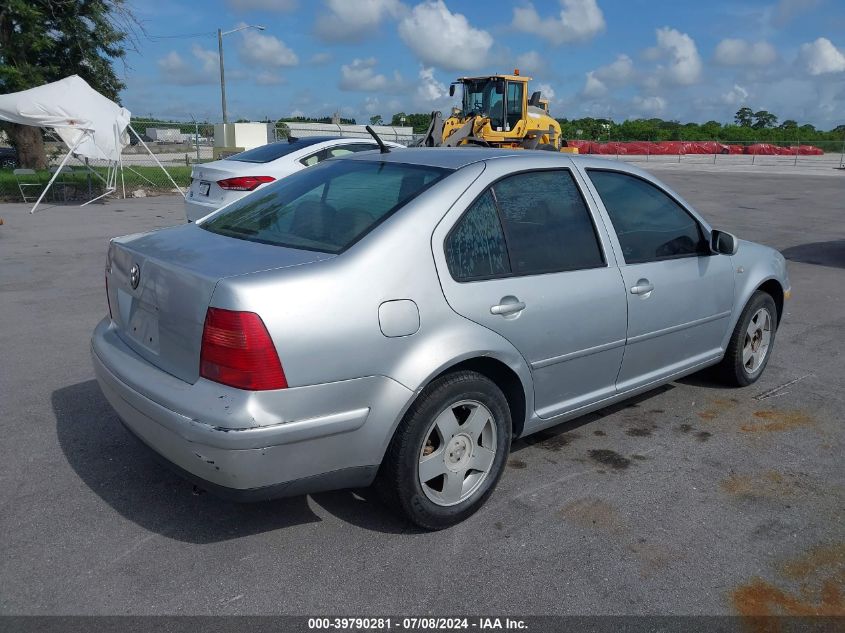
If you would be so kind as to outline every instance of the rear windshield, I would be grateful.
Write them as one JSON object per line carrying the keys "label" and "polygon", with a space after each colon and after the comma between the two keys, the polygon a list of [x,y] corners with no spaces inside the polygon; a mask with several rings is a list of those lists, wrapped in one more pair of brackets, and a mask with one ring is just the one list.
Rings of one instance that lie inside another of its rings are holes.
{"label": "rear windshield", "polygon": [[265,187],[233,203],[219,214],[200,225],[212,232],[241,239],[288,247],[334,253],[343,251],[417,195],[451,171],[442,168],[384,162],[334,159],[296,173]]}
{"label": "rear windshield", "polygon": [[266,163],[277,159],[283,156],[307,147],[324,141],[329,139],[322,137],[312,137],[310,138],[301,138],[290,142],[286,141],[275,142],[249,150],[240,153],[226,158],[226,160],[254,163]]}

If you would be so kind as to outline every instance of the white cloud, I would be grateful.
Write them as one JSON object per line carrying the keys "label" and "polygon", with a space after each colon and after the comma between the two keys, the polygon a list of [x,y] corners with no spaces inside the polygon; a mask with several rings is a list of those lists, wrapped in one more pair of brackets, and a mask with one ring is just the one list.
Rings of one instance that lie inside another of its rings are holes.
{"label": "white cloud", "polygon": [[801,46],[799,55],[809,73],[814,76],[824,74],[841,72],[845,71],[845,54],[834,46],[832,42],[826,38],[821,37],[810,43],[806,43]]}
{"label": "white cloud", "polygon": [[448,92],[446,85],[438,81],[434,75],[434,69],[429,67],[424,67],[420,69],[418,76],[418,83],[416,91],[417,103],[432,105],[447,98]]}
{"label": "white cloud", "polygon": [[398,0],[324,0],[328,10],[318,15],[315,25],[315,32],[321,38],[328,41],[337,41],[352,42],[359,41],[376,30],[382,21],[388,17],[397,18],[406,11],[406,7]]}
{"label": "white cloud", "polygon": [[[341,79],[339,84],[340,90],[373,92],[378,91],[385,91],[389,85],[389,80],[385,75],[376,73],[375,68],[377,61],[374,57],[364,59],[354,59],[351,64],[341,65]],[[394,89],[401,84],[401,78],[397,73],[394,78],[395,84]]]}
{"label": "white cloud", "polygon": [[605,82],[623,83],[629,80],[633,76],[634,70],[633,62],[631,58],[624,54],[620,54],[615,61],[610,64],[600,67],[594,71],[596,77]]}
{"label": "white cloud", "polygon": [[586,80],[583,92],[584,96],[594,98],[604,96],[608,91],[607,87],[601,80],[596,77],[594,71],[586,72]]}
{"label": "white cloud", "polygon": [[218,54],[213,51],[204,49],[195,43],[192,48],[193,61],[186,61],[177,51],[172,51],[156,62],[166,83],[182,85],[191,85],[212,84],[219,81],[219,69]]}
{"label": "white cloud", "polygon": [[768,66],[777,59],[777,53],[774,47],[766,41],[751,42],[741,39],[726,38],[720,41],[716,46],[714,58],[717,63],[726,66]]}
{"label": "white cloud", "polygon": [[553,100],[556,94],[552,86],[548,83],[541,83],[543,82],[537,84],[536,89],[541,92],[541,96],[546,99]]}
{"label": "white cloud", "polygon": [[232,9],[236,11],[260,11],[289,12],[298,8],[298,0],[226,0],[226,4]]}
{"label": "white cloud", "polygon": [[667,106],[667,102],[663,97],[657,96],[651,96],[647,97],[635,96],[633,99],[633,104],[638,111],[647,115],[657,116],[663,113]]}
{"label": "white cloud", "polygon": [[587,73],[585,84],[582,94],[589,98],[601,97],[607,94],[608,90],[608,85],[621,85],[631,80],[634,75],[634,67],[632,59],[624,54],[620,54],[612,63],[605,65]]}
{"label": "white cloud", "polygon": [[727,92],[721,95],[721,99],[724,104],[733,106],[736,105],[742,105],[746,103],[749,95],[748,91],[743,87],[738,84],[734,84],[733,88]]}
{"label": "white cloud", "polygon": [[596,0],[560,0],[561,10],[558,18],[552,17],[541,17],[531,3],[523,7],[514,7],[513,13],[512,27],[516,30],[532,34],[545,39],[554,45],[588,40],[604,30],[606,25],[602,11],[598,6]]}
{"label": "white cloud", "polygon": [[399,34],[402,39],[424,64],[450,70],[475,70],[485,65],[494,38],[487,32],[472,27],[464,15],[450,12],[442,0],[430,0],[414,7],[413,11],[404,17],[399,24]]}
{"label": "white cloud", "polygon": [[537,51],[532,50],[516,56],[516,67],[522,71],[531,73],[541,70],[545,67],[545,61]]}
{"label": "white cloud", "polygon": [[696,83],[700,78],[702,67],[702,63],[694,40],[687,34],[668,27],[657,29],[657,46],[663,59],[667,59],[668,67],[664,68],[659,68],[670,82],[681,85],[688,85]]}
{"label": "white cloud", "polygon": [[242,41],[239,51],[242,61],[247,64],[275,68],[295,66],[299,63],[298,57],[282,40],[270,35],[266,35],[250,29],[242,31]]}

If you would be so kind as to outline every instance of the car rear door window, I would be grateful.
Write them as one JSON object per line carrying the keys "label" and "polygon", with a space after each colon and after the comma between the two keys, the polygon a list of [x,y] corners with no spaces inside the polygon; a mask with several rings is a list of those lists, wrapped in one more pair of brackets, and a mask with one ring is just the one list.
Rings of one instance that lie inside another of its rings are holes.
{"label": "car rear door window", "polygon": [[453,278],[458,281],[466,281],[490,278],[510,274],[510,267],[504,235],[492,191],[488,190],[476,200],[451,230],[446,240],[445,251],[448,268]]}
{"label": "car rear door window", "polygon": [[517,174],[498,181],[473,203],[451,231],[445,245],[446,258],[453,278],[462,281],[512,275],[527,275],[605,267],[605,261],[589,210],[569,170],[544,170]]}
{"label": "car rear door window", "polygon": [[634,175],[614,171],[587,169],[588,174],[605,206],[619,240],[625,262],[631,264],[707,254],[707,249],[699,223],[676,201],[660,188]]}
{"label": "car rear door window", "polygon": [[595,268],[605,264],[590,213],[569,170],[546,170],[513,175],[494,184],[493,190],[501,216],[509,251],[513,274],[529,274]]}

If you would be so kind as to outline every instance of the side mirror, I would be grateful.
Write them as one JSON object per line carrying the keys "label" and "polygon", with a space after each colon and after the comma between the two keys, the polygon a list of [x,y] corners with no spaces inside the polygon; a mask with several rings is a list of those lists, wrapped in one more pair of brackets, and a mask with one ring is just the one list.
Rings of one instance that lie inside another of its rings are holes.
{"label": "side mirror", "polygon": [[455,95],[455,85],[454,83],[449,85],[449,96],[452,97]]}
{"label": "side mirror", "polygon": [[528,105],[535,107],[540,107],[540,103],[541,93],[540,91],[534,91],[530,97]]}
{"label": "side mirror", "polygon": [[731,255],[735,255],[738,249],[738,240],[733,234],[719,230],[713,230],[711,233],[711,248],[713,252],[720,254]]}

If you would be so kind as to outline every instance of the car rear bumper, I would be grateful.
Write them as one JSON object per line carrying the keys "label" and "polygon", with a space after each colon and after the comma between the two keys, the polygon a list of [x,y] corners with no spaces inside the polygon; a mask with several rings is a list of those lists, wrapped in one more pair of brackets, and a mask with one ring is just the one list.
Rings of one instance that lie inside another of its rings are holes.
{"label": "car rear bumper", "polygon": [[[104,394],[128,430],[190,481],[222,496],[242,500],[258,500],[331,489],[366,486],[372,481],[395,424],[413,393],[387,377],[374,377],[275,391],[274,408],[288,409],[292,416],[276,410],[274,419],[266,415],[267,402],[250,401],[248,393],[242,407],[231,398],[236,390],[201,379],[192,386],[150,365],[124,345],[106,318],[97,327],[92,338],[92,357],[96,376]],[[221,405],[225,401],[224,410],[232,411],[221,426]]]}

